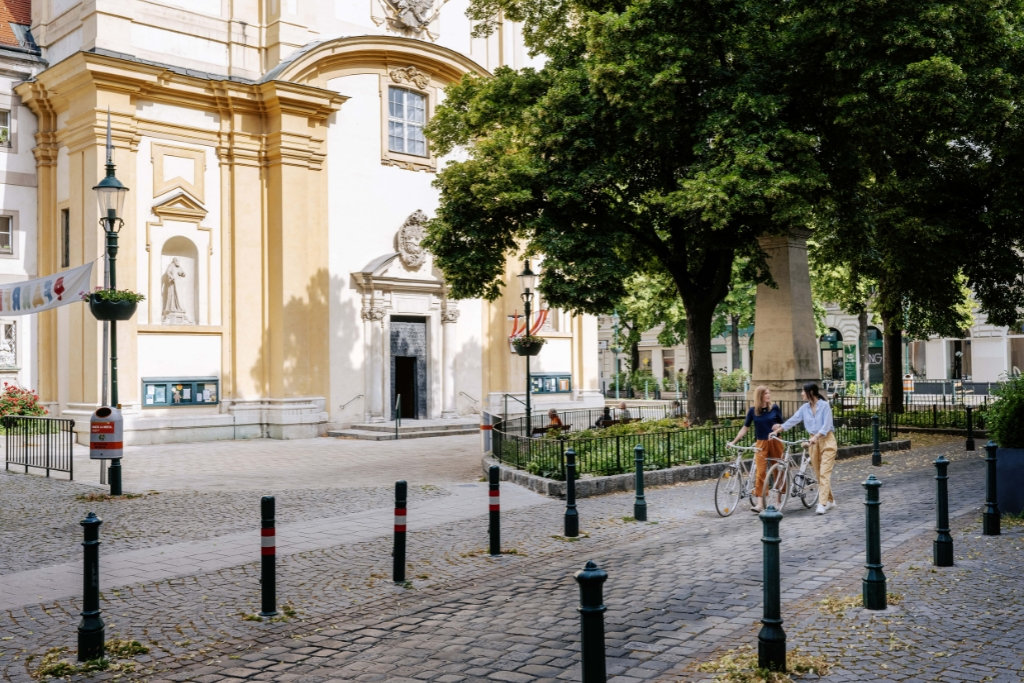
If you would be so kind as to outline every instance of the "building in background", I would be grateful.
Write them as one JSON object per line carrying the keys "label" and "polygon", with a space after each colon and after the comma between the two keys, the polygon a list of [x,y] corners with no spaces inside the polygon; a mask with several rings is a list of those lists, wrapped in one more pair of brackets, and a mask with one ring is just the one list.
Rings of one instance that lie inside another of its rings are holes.
{"label": "building in background", "polygon": [[[35,278],[38,274],[36,236],[37,232],[36,163],[33,154],[36,129],[35,117],[14,91],[14,85],[31,78],[45,67],[30,31],[31,11],[29,1],[0,0],[0,175],[0,280],[0,285]],[[38,380],[36,346],[37,330],[35,316],[13,316],[0,309],[0,381],[32,389]]]}
{"label": "building in background", "polygon": [[[117,258],[118,284],[147,295],[133,319],[118,326],[119,388],[128,443],[267,436],[282,438],[309,436],[358,422],[471,415],[525,390],[522,361],[508,349],[509,317],[520,304],[514,283],[508,296],[493,303],[453,300],[419,239],[438,202],[433,173],[443,164],[424,138],[423,127],[443,97],[443,88],[468,73],[528,64],[518,27],[507,22],[489,39],[472,39],[466,0],[325,2],[286,0],[140,0],[108,1],[52,0],[33,4],[31,26],[49,67],[15,88],[37,119],[39,272],[50,273],[103,257],[103,238],[92,188],[102,176],[108,110],[112,124],[116,176],[130,190]],[[38,389],[57,415],[87,416],[101,400],[102,329],[82,304],[39,314]],[[594,319],[551,312],[545,331],[549,342],[532,367],[553,401],[579,403],[598,393]]]}

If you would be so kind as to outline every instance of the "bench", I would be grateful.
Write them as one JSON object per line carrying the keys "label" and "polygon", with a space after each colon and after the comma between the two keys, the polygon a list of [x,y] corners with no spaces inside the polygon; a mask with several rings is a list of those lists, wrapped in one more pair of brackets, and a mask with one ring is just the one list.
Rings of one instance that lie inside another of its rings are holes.
{"label": "bench", "polygon": [[534,427],[531,432],[532,437],[542,436],[552,429],[564,432],[568,432],[572,425],[565,424],[559,427],[555,426]]}
{"label": "bench", "polygon": [[623,424],[627,424],[633,422],[638,422],[642,419],[638,417],[636,418],[619,419],[605,420],[599,420],[598,423],[595,423],[598,428],[603,428],[614,425]]}

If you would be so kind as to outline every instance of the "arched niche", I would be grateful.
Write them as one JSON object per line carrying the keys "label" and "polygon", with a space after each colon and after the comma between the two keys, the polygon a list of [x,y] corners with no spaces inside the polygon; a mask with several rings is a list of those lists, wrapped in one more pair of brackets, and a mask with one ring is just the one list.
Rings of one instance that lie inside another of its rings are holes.
{"label": "arched niche", "polygon": [[160,278],[159,299],[160,323],[164,325],[193,325],[199,323],[198,249],[192,241],[182,236],[176,236],[169,239],[164,243],[160,258]]}

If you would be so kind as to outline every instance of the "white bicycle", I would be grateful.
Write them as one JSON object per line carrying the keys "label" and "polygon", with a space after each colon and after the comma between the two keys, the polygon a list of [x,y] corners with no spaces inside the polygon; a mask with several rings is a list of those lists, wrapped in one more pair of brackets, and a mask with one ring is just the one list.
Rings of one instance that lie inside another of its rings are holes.
{"label": "white bicycle", "polygon": [[[773,433],[768,437],[779,441],[786,447],[782,459],[769,458],[770,465],[767,471],[763,491],[763,505],[766,509],[770,505],[781,512],[790,498],[799,498],[807,509],[817,504],[819,495],[818,484],[814,476],[813,469],[808,467],[810,459],[806,441],[786,441]],[[794,447],[800,447],[802,453],[798,462],[794,455]]]}
{"label": "white bicycle", "polygon": [[726,448],[735,452],[736,456],[735,460],[725,466],[718,479],[715,489],[715,506],[719,515],[725,517],[729,516],[733,513],[741,498],[748,499],[752,508],[757,504],[754,495],[754,473],[753,460],[744,460],[743,455],[748,452],[754,454],[761,449],[754,446],[740,446],[730,443],[726,443]]}

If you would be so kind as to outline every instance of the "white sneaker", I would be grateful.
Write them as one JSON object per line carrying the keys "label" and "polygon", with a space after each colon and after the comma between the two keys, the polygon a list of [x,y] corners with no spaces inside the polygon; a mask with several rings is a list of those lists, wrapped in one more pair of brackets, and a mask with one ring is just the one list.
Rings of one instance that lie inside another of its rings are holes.
{"label": "white sneaker", "polygon": [[826,511],[830,510],[836,507],[836,504],[834,500],[825,504],[824,509]]}
{"label": "white sneaker", "polygon": [[825,513],[827,509],[824,505],[818,504],[816,510],[816,514],[821,515],[825,514]]}
{"label": "white sneaker", "polygon": [[764,509],[763,505],[759,502],[752,509],[751,507],[752,512],[757,513],[761,513]]}

